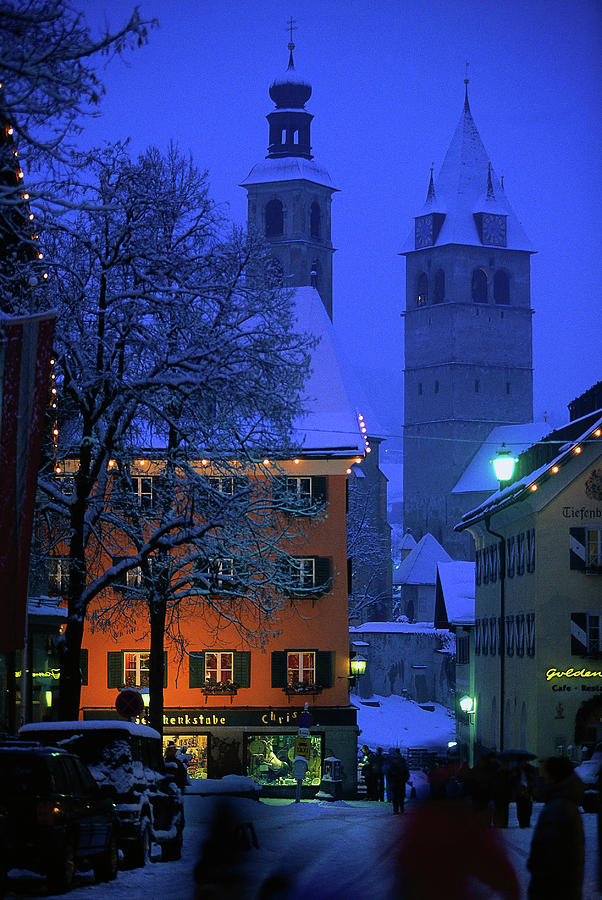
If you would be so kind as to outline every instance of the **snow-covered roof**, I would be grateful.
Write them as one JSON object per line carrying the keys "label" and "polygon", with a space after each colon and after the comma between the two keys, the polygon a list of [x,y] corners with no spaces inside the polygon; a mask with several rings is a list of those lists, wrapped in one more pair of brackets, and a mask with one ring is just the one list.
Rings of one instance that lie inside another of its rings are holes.
{"label": "snow-covered roof", "polygon": [[474,624],[475,616],[475,563],[466,561],[457,561],[453,560],[449,562],[441,562],[437,564],[437,570],[440,582],[448,620],[449,624]]}
{"label": "snow-covered roof", "polygon": [[415,547],[394,571],[393,580],[395,584],[423,584],[436,585],[437,563],[451,560],[450,556],[432,534],[428,533],[423,536]]}
{"label": "snow-covered roof", "polygon": [[417,622],[413,623],[407,622],[373,621],[375,622],[367,622],[349,629],[351,635],[361,633],[434,633],[443,629],[435,629],[433,622]]}
{"label": "snow-covered roof", "polygon": [[561,468],[569,461],[582,460],[581,453],[575,453],[575,448],[581,445],[586,441],[597,440],[602,450],[602,416],[598,416],[578,437],[568,441],[560,447],[557,455],[536,469],[526,474],[522,478],[495,492],[480,505],[466,512],[459,523],[455,526],[455,530],[461,531],[466,528],[472,523],[480,520],[487,514],[491,514],[501,508],[508,506],[529,496],[533,487],[540,480],[555,476],[552,471],[555,466]]}
{"label": "snow-covered roof", "polygon": [[103,720],[59,721],[31,723],[22,726],[19,733],[24,734],[32,732],[47,731],[73,732],[110,730],[126,732],[134,736],[151,738],[160,740],[161,736],[156,730],[144,725],[118,720],[107,719]]}
{"label": "snow-covered roof", "polygon": [[30,616],[54,616],[60,618],[66,618],[68,614],[67,607],[59,605],[63,599],[59,597],[52,597],[42,596],[44,597],[28,598],[27,605],[27,614]]}
{"label": "snow-covered roof", "polygon": [[298,418],[294,425],[293,441],[299,444],[305,453],[327,453],[343,456],[364,454],[364,439],[359,427],[357,418],[348,396],[339,365],[333,334],[333,327],[316,288],[307,286],[294,289],[293,297],[296,317],[296,329],[300,332],[307,332],[318,338],[319,342],[311,355],[311,374],[305,386],[305,399],[303,405],[307,412]]}
{"label": "snow-covered roof", "polygon": [[486,492],[491,493],[497,489],[498,484],[491,461],[504,443],[513,456],[517,456],[539,440],[550,431],[550,423],[540,422],[498,426],[493,429],[479,448],[453,488],[451,493]]}
{"label": "snow-covered roof", "polygon": [[[491,166],[491,191],[488,192],[488,179],[490,159],[476,126],[467,99],[461,117],[438,175],[433,181],[433,191],[429,190],[427,201],[419,215],[424,215],[430,212],[445,212],[445,217],[435,245],[456,244],[483,246],[474,219],[474,214],[488,212],[506,215],[506,246],[510,249],[534,252],[534,248],[525,233],[504,192],[499,178]],[[416,249],[413,228],[403,248],[405,253]]]}
{"label": "snow-covered roof", "polygon": [[241,188],[256,184],[286,182],[301,180],[309,181],[330,188],[333,192],[338,190],[332,182],[329,173],[314,160],[310,160],[303,157],[292,156],[288,157],[267,158],[258,163],[253,167],[244,181],[240,183]]}

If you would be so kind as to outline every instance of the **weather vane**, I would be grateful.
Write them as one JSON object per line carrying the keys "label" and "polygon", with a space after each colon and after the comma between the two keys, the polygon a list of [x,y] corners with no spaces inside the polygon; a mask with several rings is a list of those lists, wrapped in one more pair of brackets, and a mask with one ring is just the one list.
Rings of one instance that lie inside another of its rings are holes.
{"label": "weather vane", "polygon": [[287,29],[290,33],[289,43],[288,48],[290,50],[294,49],[295,46],[293,40],[293,31],[297,29],[296,22],[292,16],[291,16],[287,25]]}

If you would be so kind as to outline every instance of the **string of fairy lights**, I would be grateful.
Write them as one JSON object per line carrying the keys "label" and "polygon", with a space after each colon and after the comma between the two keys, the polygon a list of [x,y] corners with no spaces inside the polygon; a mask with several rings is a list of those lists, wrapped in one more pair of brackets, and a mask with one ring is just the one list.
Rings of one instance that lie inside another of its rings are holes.
{"label": "string of fairy lights", "polygon": [[[19,154],[17,149],[14,145],[15,128],[9,121],[5,121],[3,128],[3,142],[9,147],[15,163],[14,174],[17,188],[22,187],[20,198],[24,205],[26,221],[31,224],[32,230],[29,235],[29,241],[34,242],[39,241],[39,235],[34,229],[35,215],[30,206],[31,195],[24,187],[25,174],[19,161]],[[52,417],[52,440],[54,463],[54,471],[60,473],[61,469],[58,459],[58,440],[59,434],[57,412],[57,392],[55,368],[55,361],[53,357],[50,362],[51,366],[50,385],[50,407],[53,412]],[[25,249],[29,247],[35,259],[42,261],[45,254],[38,248],[25,244]],[[37,276],[32,276],[29,281],[29,288],[32,290],[38,285]],[[44,281],[48,281],[49,273],[44,270],[41,275]],[[0,109],[2,109],[1,93],[3,89],[3,83],[0,81]]]}

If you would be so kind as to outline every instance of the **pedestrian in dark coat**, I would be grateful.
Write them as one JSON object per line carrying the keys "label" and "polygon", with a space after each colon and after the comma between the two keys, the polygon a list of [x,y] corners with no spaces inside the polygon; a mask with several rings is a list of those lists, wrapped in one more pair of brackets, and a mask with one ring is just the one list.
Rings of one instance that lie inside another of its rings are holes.
{"label": "pedestrian in dark coat", "polygon": [[363,778],[366,785],[366,794],[367,800],[374,801],[378,799],[377,790],[377,777],[374,762],[374,755],[368,746],[365,745],[361,748],[363,756],[361,764],[361,769]]}
{"label": "pedestrian in dark coat", "polygon": [[174,781],[180,789],[184,789],[188,783],[187,772],[186,768],[178,756],[176,746],[173,742],[167,745],[164,757],[165,767],[166,771],[173,776]]}
{"label": "pedestrian in dark coat", "polygon": [[404,813],[405,793],[405,787],[410,777],[409,770],[406,761],[402,755],[399,748],[396,748],[391,758],[387,774],[387,784],[391,795],[391,799],[393,806],[393,814]]}
{"label": "pedestrian in dark coat", "polygon": [[493,824],[498,827],[505,828],[508,826],[509,811],[509,805],[512,798],[512,785],[513,779],[506,759],[504,759],[496,765],[491,778],[491,794],[493,802]]}
{"label": "pedestrian in dark coat", "polygon": [[386,771],[388,768],[388,761],[384,755],[382,747],[378,747],[374,759],[374,767],[376,778],[376,785],[377,799],[380,801],[384,801],[385,797],[385,779]]}
{"label": "pedestrian in dark coat", "polygon": [[583,797],[584,785],[573,770],[571,762],[566,758],[552,757],[542,761],[540,771],[544,782],[543,797],[545,803],[534,830],[527,866],[531,876],[528,892],[528,900],[581,900],[584,871],[584,832],[579,806]]}
{"label": "pedestrian in dark coat", "polygon": [[529,765],[526,760],[521,760],[512,773],[513,783],[513,789],[516,802],[517,818],[521,828],[529,827],[533,806],[533,800],[536,777],[536,772],[533,766]]}

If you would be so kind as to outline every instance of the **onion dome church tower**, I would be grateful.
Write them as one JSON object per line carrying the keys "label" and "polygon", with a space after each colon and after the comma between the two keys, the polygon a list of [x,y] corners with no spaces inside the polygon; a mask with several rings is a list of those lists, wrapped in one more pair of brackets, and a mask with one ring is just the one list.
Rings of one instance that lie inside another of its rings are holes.
{"label": "onion dome church tower", "polygon": [[405,357],[404,382],[404,470],[403,523],[417,540],[429,531],[454,558],[470,558],[470,541],[452,530],[464,511],[461,497],[454,497],[453,488],[486,436],[498,425],[533,421],[532,336],[530,289],[530,254],[534,252],[506,196],[503,185],[493,169],[469,108],[467,78],[463,112],[438,176],[431,175],[425,205],[415,218],[415,226],[403,254],[406,258]]}
{"label": "onion dome church tower", "polygon": [[241,184],[248,192],[248,225],[266,236],[282,269],[285,287],[315,286],[328,314],[332,320],[332,258],[334,251],[331,240],[331,198],[335,188],[327,172],[315,162],[311,153],[311,124],[313,117],[304,107],[311,96],[312,88],[308,81],[297,73],[293,59],[294,42],[288,44],[289,56],[288,67],[283,75],[275,78],[268,92],[276,107],[267,116],[269,127],[269,143],[267,157],[255,166]]}

